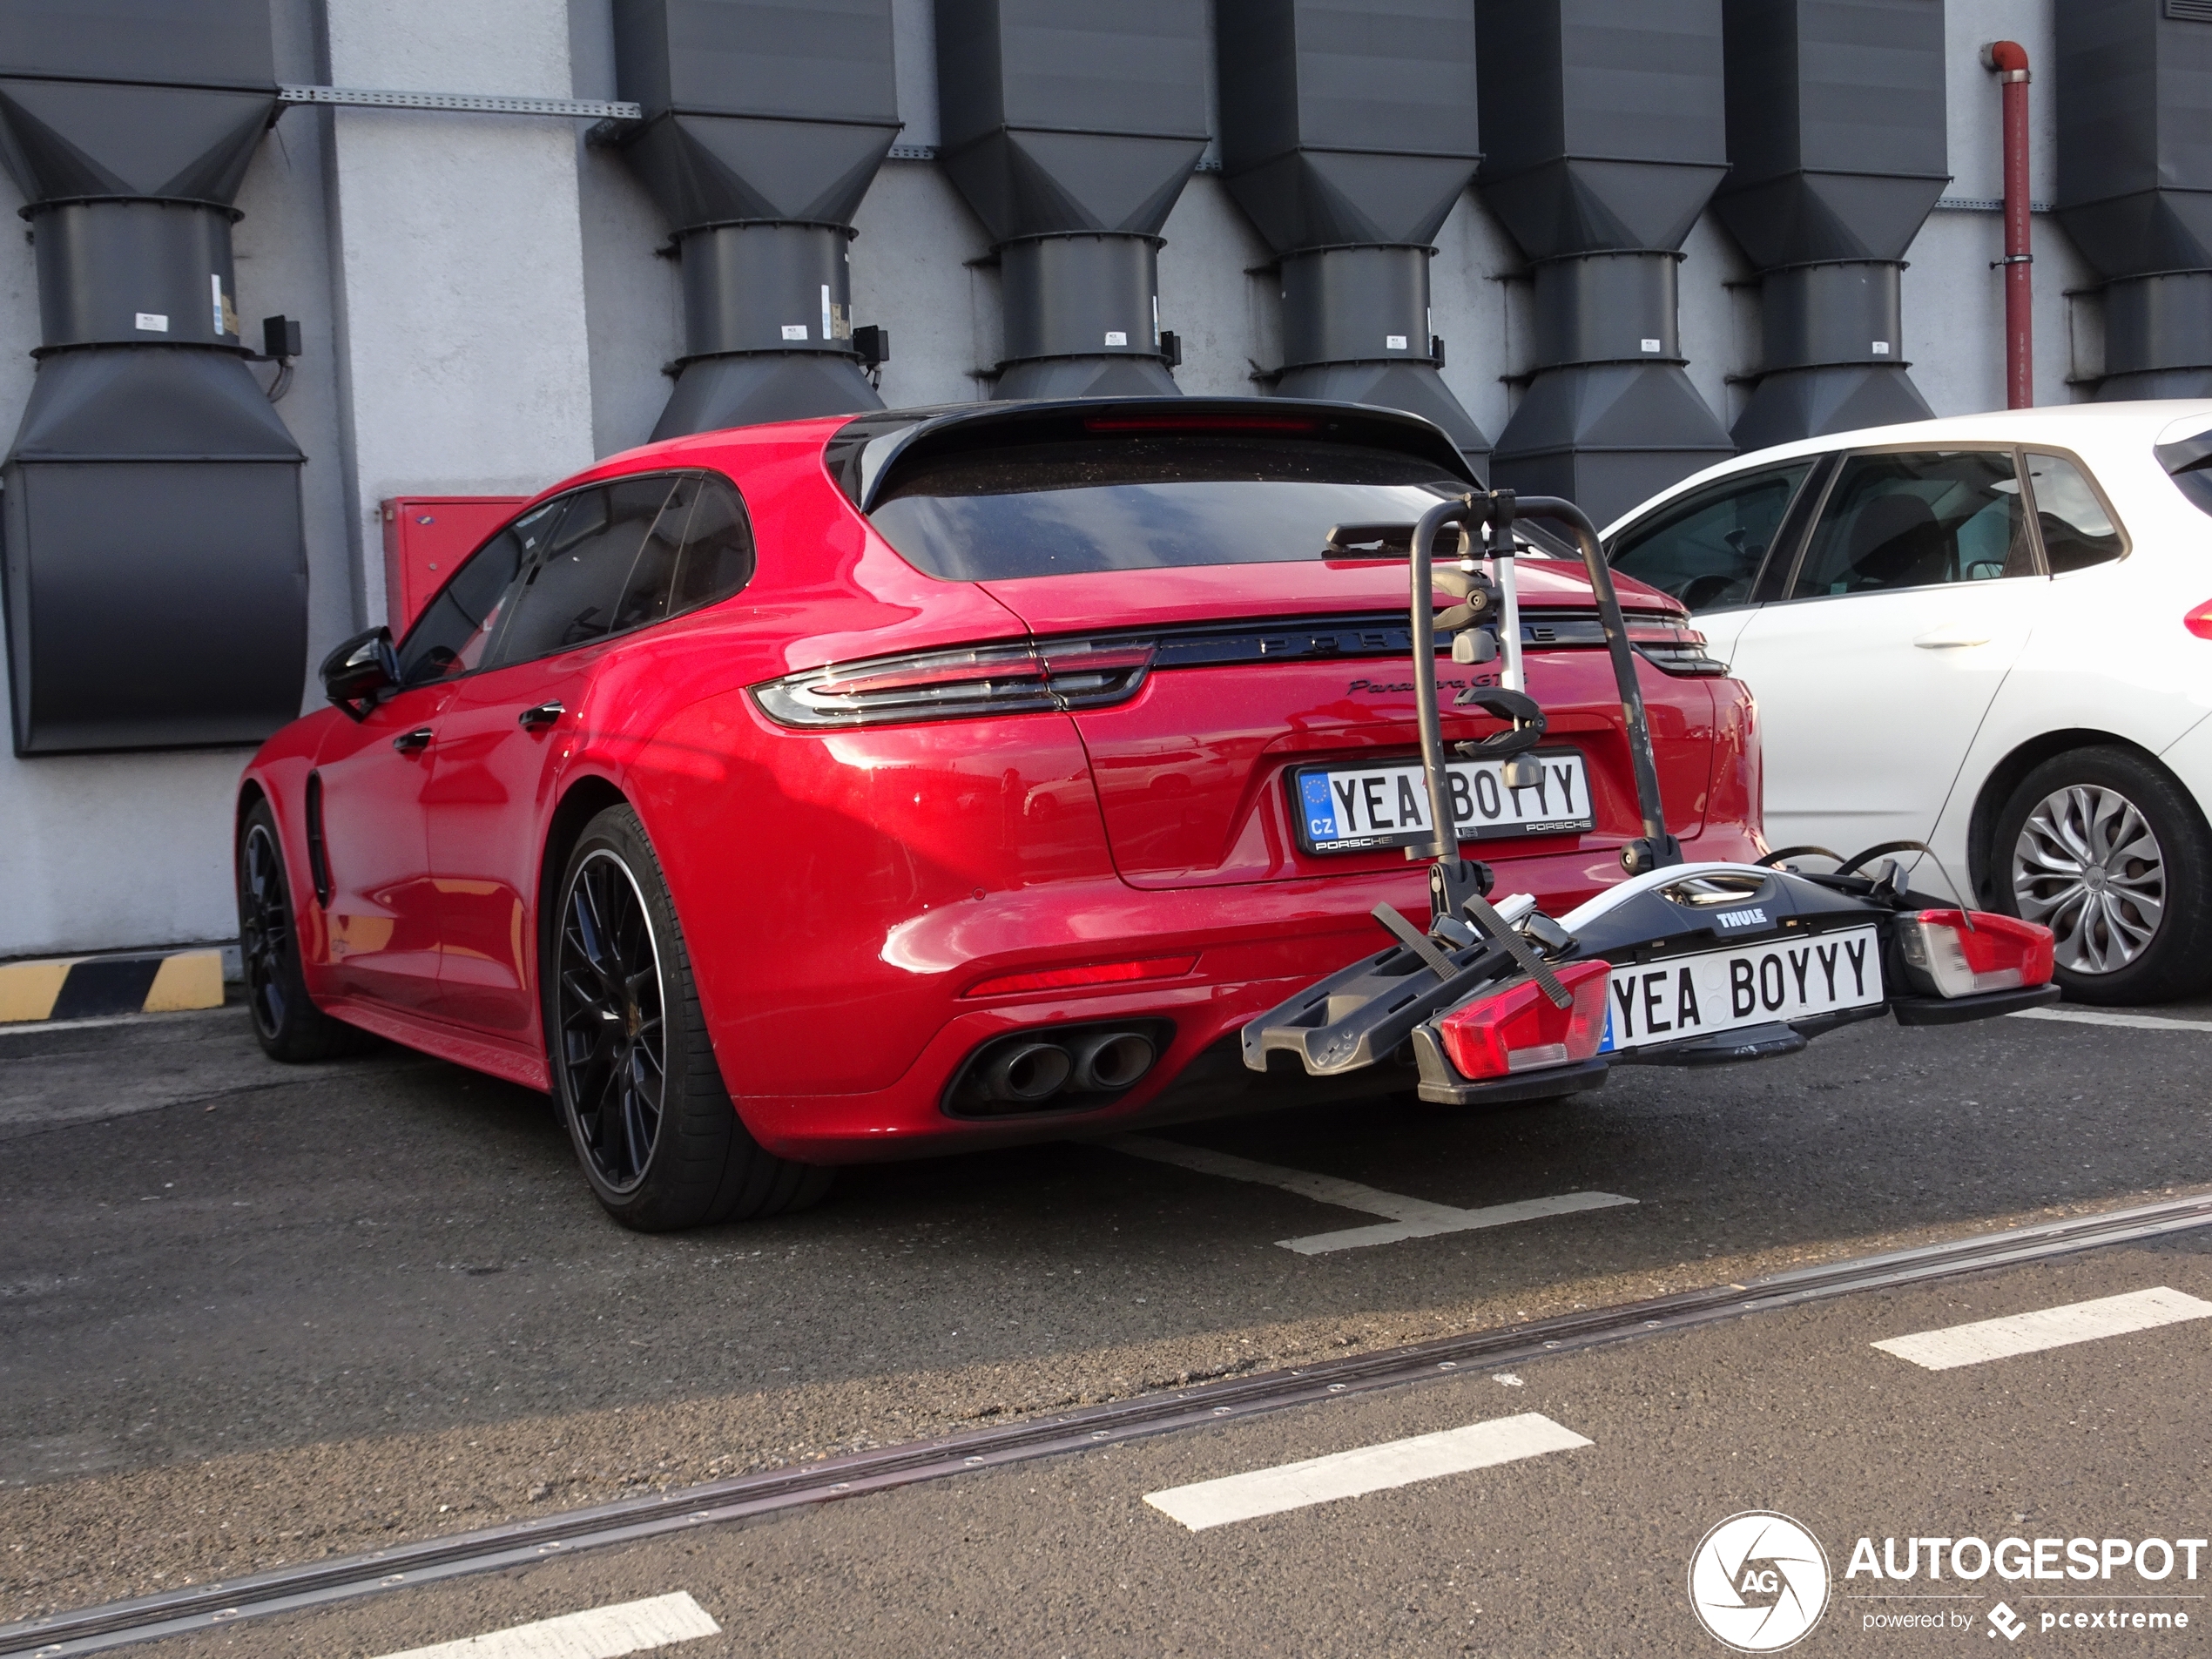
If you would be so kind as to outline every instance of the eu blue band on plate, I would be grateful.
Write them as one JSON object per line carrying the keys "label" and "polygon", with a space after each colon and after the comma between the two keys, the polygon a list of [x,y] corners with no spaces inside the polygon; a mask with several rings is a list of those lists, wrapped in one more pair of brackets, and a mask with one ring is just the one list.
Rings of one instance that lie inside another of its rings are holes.
{"label": "eu blue band on plate", "polygon": [[1335,807],[1326,775],[1322,773],[1306,773],[1300,779],[1303,801],[1307,815],[1309,838],[1317,842],[1339,839]]}

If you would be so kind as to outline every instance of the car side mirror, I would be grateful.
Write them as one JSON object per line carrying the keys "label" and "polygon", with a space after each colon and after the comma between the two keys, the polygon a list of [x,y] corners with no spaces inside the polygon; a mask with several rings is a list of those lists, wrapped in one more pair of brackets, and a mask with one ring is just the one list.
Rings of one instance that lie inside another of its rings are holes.
{"label": "car side mirror", "polygon": [[327,698],[358,722],[374,708],[378,695],[399,685],[399,668],[389,628],[381,625],[357,635],[341,644],[326,658],[319,671]]}

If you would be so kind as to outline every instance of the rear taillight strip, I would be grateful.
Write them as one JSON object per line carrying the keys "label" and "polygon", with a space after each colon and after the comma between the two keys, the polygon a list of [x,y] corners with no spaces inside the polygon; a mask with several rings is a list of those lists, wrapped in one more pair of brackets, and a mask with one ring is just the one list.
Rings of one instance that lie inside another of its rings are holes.
{"label": "rear taillight strip", "polygon": [[1153,648],[1147,641],[1061,640],[913,654],[804,671],[752,688],[756,703],[771,719],[793,728],[837,728],[1042,711],[1062,711],[1107,705],[1135,696],[1153,663]]}
{"label": "rear taillight strip", "polygon": [[[1412,651],[1411,627],[1399,614],[1389,618],[1359,616],[1303,620],[1293,626],[1232,624],[974,647],[871,659],[806,671],[754,687],[752,694],[769,718],[794,728],[830,728],[1108,706],[1134,698],[1151,671],[1186,667],[1404,657]],[[1704,637],[1673,618],[1630,616],[1630,642],[1647,660],[1671,676],[1723,676],[1728,665],[1704,654]],[[1523,644],[1534,650],[1603,649],[1605,636],[1595,614],[1535,611],[1523,620]]]}

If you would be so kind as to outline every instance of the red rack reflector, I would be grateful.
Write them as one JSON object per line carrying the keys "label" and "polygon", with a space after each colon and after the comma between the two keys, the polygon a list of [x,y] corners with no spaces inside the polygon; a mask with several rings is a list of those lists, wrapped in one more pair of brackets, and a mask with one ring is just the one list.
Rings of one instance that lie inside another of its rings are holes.
{"label": "red rack reflector", "polygon": [[1610,966],[1603,961],[1586,961],[1559,967],[1557,977],[1574,1000],[1567,1009],[1556,1008],[1534,981],[1523,981],[1502,991],[1464,1004],[1443,1016],[1438,1024],[1447,1057],[1464,1077],[1477,1080],[1588,1061],[1595,1055],[1606,1028]]}

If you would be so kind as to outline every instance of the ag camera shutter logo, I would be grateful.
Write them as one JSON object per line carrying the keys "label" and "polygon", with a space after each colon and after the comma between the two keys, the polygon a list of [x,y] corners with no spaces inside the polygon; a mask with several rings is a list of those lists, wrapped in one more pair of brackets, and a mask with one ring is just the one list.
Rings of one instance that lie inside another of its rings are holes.
{"label": "ag camera shutter logo", "polygon": [[1824,1552],[1808,1529],[1785,1514],[1754,1511],[1730,1516],[1709,1531],[1693,1554],[1689,1575],[1689,1601],[1699,1621],[1715,1638],[1739,1652],[1768,1653],[1790,1648],[1811,1631],[1829,1602],[1831,1575]]}

